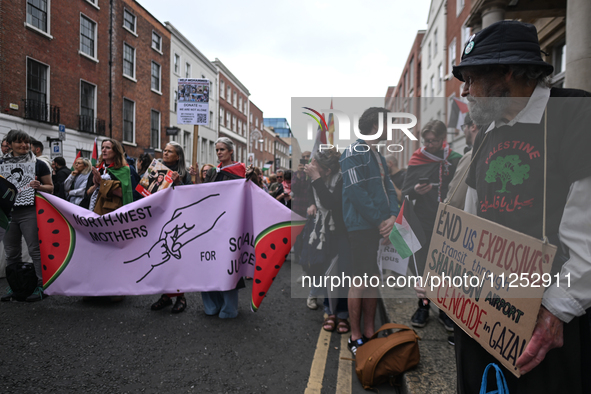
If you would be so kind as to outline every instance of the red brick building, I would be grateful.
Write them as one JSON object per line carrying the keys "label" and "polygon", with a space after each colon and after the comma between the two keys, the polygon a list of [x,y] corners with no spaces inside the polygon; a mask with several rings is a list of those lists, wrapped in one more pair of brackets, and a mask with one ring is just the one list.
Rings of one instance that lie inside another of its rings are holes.
{"label": "red brick building", "polygon": [[[402,152],[396,154],[400,168],[405,168],[414,151],[420,147],[420,131],[421,127],[420,114],[421,80],[421,44],[426,31],[419,30],[416,36],[403,69],[400,79],[395,87],[389,87],[386,96],[386,107],[389,111],[394,112],[412,113],[417,117],[418,123],[412,130],[413,134],[417,137],[417,141],[410,140],[401,130],[394,130],[392,144],[399,144],[403,146]],[[401,119],[401,121],[409,121]]]}
{"label": "red brick building", "polygon": [[248,144],[249,138],[248,134],[249,106],[249,91],[230,71],[217,57],[212,63],[218,68],[219,72],[219,137],[228,137],[235,143],[234,160],[247,163],[249,149]]}
{"label": "red brick building", "polygon": [[[466,24],[470,15],[471,0],[449,0],[447,4],[446,39],[447,55],[445,82],[445,93],[448,100],[448,117],[451,113],[451,106],[452,98],[461,98],[461,90],[463,87],[463,83],[454,77],[452,73],[453,66],[459,64],[464,46],[471,34],[471,29]],[[452,125],[448,125],[448,139],[453,149],[461,153],[462,149],[465,145],[465,138],[463,133],[456,129]]]}
{"label": "red brick building", "polygon": [[262,169],[264,164],[265,163],[274,159],[272,151],[274,137],[272,137],[267,133],[264,130],[263,112],[251,101],[249,101],[250,106],[249,123],[249,136],[250,152],[251,156],[254,156],[254,165]]}
{"label": "red brick building", "polygon": [[[0,15],[0,136],[15,128],[22,129],[49,147],[49,141],[58,139],[58,124],[66,126],[66,137],[61,154],[70,166],[78,150],[89,156],[95,136],[110,136],[121,141],[123,136],[123,96],[137,104],[133,112],[133,142],[126,146],[128,153],[134,155],[149,147],[151,128],[163,136],[168,122],[168,94],[162,95],[151,92],[151,61],[160,65],[160,92],[168,90],[170,33],[134,0],[114,0],[113,5],[113,39],[108,35],[111,22],[110,2],[103,0],[90,0],[71,2],[40,0],[15,0],[1,3]],[[135,82],[123,77],[123,41],[136,49],[133,61]],[[124,27],[125,9],[129,20],[134,19],[135,29],[133,33]],[[161,38],[159,51],[152,49],[153,44],[153,32]],[[109,65],[111,54],[113,55],[112,71]],[[152,112],[161,114],[153,117]]]}
{"label": "red brick building", "polygon": [[169,123],[170,45],[171,34],[167,28],[134,0],[120,0],[115,2],[114,16],[113,59],[113,84],[112,137],[122,142],[130,156],[138,155],[148,148],[154,149],[156,156],[161,157],[160,152],[168,140],[165,133]]}

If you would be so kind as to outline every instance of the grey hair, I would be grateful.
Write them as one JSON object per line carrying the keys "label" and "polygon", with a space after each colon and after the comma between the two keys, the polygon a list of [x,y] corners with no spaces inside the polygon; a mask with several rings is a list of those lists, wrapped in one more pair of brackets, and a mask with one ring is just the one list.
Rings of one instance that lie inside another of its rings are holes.
{"label": "grey hair", "polygon": [[232,160],[234,160],[234,153],[233,155],[234,149],[234,143],[230,138],[226,137],[220,137],[215,141],[215,145],[218,145],[216,144],[220,143],[224,144],[229,151],[232,151],[232,155],[231,156]]}
{"label": "grey hair", "polygon": [[527,85],[531,86],[532,82],[543,87],[550,87],[550,77],[546,75],[546,71],[543,66],[531,65],[509,65],[507,66],[512,75],[514,79],[521,79],[525,80]]}
{"label": "grey hair", "polygon": [[178,164],[177,171],[180,177],[181,181],[184,181],[187,172],[186,167],[185,160],[184,151],[181,145],[175,141],[171,141],[166,144],[173,147],[179,159],[178,160]]}

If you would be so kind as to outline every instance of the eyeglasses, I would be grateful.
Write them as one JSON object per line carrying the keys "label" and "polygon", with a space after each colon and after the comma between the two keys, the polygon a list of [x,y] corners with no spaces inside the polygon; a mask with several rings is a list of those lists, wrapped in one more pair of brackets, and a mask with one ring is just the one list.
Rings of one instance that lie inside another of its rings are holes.
{"label": "eyeglasses", "polygon": [[423,145],[428,145],[440,143],[443,140],[441,139],[431,139],[429,140],[423,139]]}

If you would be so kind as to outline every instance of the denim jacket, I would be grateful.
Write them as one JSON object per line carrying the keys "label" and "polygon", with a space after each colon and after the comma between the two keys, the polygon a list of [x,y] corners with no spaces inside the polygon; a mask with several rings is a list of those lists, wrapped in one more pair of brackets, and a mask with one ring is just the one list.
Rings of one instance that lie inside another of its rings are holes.
{"label": "denim jacket", "polygon": [[399,212],[399,207],[395,189],[388,175],[388,169],[385,158],[378,152],[384,171],[384,177],[381,176],[378,162],[375,154],[371,152],[363,140],[359,139],[344,151],[341,156],[340,163],[343,180],[343,216],[348,231],[377,229],[381,223],[392,215],[397,216]]}

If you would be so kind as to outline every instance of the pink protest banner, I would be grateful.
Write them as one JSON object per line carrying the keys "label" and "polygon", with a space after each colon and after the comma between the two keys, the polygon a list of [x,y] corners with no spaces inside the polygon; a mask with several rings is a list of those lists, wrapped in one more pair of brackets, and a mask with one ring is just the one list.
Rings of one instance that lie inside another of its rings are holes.
{"label": "pink protest banner", "polygon": [[253,277],[253,310],[257,309],[290,250],[295,238],[303,227],[303,222],[292,222],[292,212],[251,182],[237,180],[219,183],[203,184],[170,188],[125,206],[109,214],[101,216],[51,195],[39,193],[36,200],[44,286],[47,294],[73,296],[134,295],[233,289],[243,275]]}

